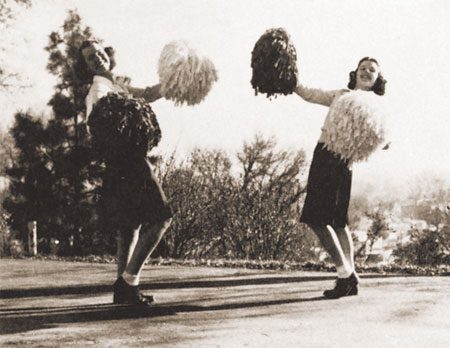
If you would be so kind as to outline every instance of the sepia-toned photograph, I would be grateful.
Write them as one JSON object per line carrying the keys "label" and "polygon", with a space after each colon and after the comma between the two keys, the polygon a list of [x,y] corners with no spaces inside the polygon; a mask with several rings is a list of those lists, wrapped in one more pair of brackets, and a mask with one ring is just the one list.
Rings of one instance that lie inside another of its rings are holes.
{"label": "sepia-toned photograph", "polygon": [[380,348],[450,347],[450,39],[450,1],[441,0],[0,0],[0,347],[235,347]]}

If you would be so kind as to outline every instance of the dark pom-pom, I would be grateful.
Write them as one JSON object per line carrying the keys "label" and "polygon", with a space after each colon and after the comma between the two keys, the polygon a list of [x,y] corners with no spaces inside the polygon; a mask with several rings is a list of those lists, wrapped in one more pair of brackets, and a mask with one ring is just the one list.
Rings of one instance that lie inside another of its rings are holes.
{"label": "dark pom-pom", "polygon": [[288,95],[293,93],[297,85],[297,78],[298,74],[297,65],[297,56],[295,48],[291,42],[289,34],[282,28],[273,28],[266,31],[259,39],[256,43],[252,53],[251,65],[252,69],[252,77],[251,82],[256,94],[261,93],[266,93],[268,97],[275,96],[278,94]]}
{"label": "dark pom-pom", "polygon": [[161,138],[161,131],[155,115],[149,104],[141,100],[123,96],[115,93],[111,93],[97,101],[90,115],[88,123],[92,136],[92,143],[94,148],[101,157],[105,160],[113,160],[121,157],[128,158],[145,157],[148,151],[157,146]]}

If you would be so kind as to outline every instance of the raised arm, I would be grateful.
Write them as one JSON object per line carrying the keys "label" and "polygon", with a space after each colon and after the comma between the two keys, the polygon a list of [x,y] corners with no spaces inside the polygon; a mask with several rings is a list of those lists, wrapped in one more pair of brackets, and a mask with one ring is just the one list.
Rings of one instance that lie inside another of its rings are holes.
{"label": "raised arm", "polygon": [[348,91],[344,89],[336,90],[332,90],[326,91],[321,89],[315,88],[310,88],[306,87],[300,84],[296,87],[295,91],[300,97],[306,101],[326,106],[330,106],[333,101],[337,96],[342,94]]}

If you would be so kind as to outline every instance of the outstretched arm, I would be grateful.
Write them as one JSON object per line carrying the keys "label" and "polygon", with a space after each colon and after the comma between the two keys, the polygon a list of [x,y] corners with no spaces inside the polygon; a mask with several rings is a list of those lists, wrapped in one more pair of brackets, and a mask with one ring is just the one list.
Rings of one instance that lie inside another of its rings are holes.
{"label": "outstretched arm", "polygon": [[300,84],[296,87],[295,91],[300,97],[306,101],[326,106],[330,106],[336,96],[340,95],[348,91],[344,89],[336,90],[332,90],[326,91],[321,89],[315,88],[309,88]]}
{"label": "outstretched arm", "polygon": [[143,88],[132,87],[130,84],[131,80],[129,77],[123,76],[117,76],[115,79],[115,84],[121,88],[125,93],[129,93],[136,98],[142,98],[149,102],[154,102],[162,97],[160,90],[161,88],[161,84],[157,84],[153,86],[149,87]]}
{"label": "outstretched arm", "polygon": [[158,84],[153,86],[144,88],[136,88],[129,86],[127,88],[130,94],[131,93],[134,97],[139,98],[143,98],[148,102],[150,103],[155,101],[161,98],[162,96],[160,92],[161,85],[159,84]]}

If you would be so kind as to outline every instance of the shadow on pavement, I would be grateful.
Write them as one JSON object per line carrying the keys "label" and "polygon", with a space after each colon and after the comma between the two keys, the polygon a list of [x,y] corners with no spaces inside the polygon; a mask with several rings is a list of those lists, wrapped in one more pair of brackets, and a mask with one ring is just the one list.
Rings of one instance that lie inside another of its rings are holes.
{"label": "shadow on pavement", "polygon": [[[192,280],[150,283],[144,283],[139,286],[142,290],[165,289],[196,288],[225,287],[251,285],[261,285],[302,282],[315,281],[334,280],[336,276],[328,275],[326,276],[275,277],[265,277],[238,279],[216,280]],[[95,294],[112,292],[112,285],[96,284],[98,285],[81,285],[61,287],[46,287],[23,289],[18,288],[12,289],[4,289],[0,290],[0,299],[46,296],[71,295],[78,294]],[[360,276],[360,278],[377,278],[400,277],[406,277],[409,275],[388,275],[374,274]]]}
{"label": "shadow on pavement", "polygon": [[[79,306],[54,307],[50,308],[14,308],[3,311],[0,321],[0,334],[12,334],[35,330],[52,328],[60,324],[73,323],[103,321],[170,316],[185,312],[198,312],[211,311],[230,310],[296,303],[325,300],[325,297],[313,297],[311,298],[297,298],[277,300],[234,303],[225,303],[205,306],[184,304],[155,306],[147,308],[135,307],[107,304],[102,304]],[[30,313],[31,310],[37,311],[34,313]]]}
{"label": "shadow on pavement", "polygon": [[[193,288],[226,287],[249,285],[259,285],[287,283],[329,280],[335,279],[335,276],[319,276],[313,277],[267,277],[239,279],[215,280],[196,280],[178,281],[141,284],[140,287],[143,290],[166,289]],[[6,289],[0,290],[0,298],[10,298],[33,297],[42,296],[69,295],[76,294],[94,294],[112,292],[112,284],[110,285],[81,285],[62,287],[47,287],[24,289],[17,288],[15,289]]]}

